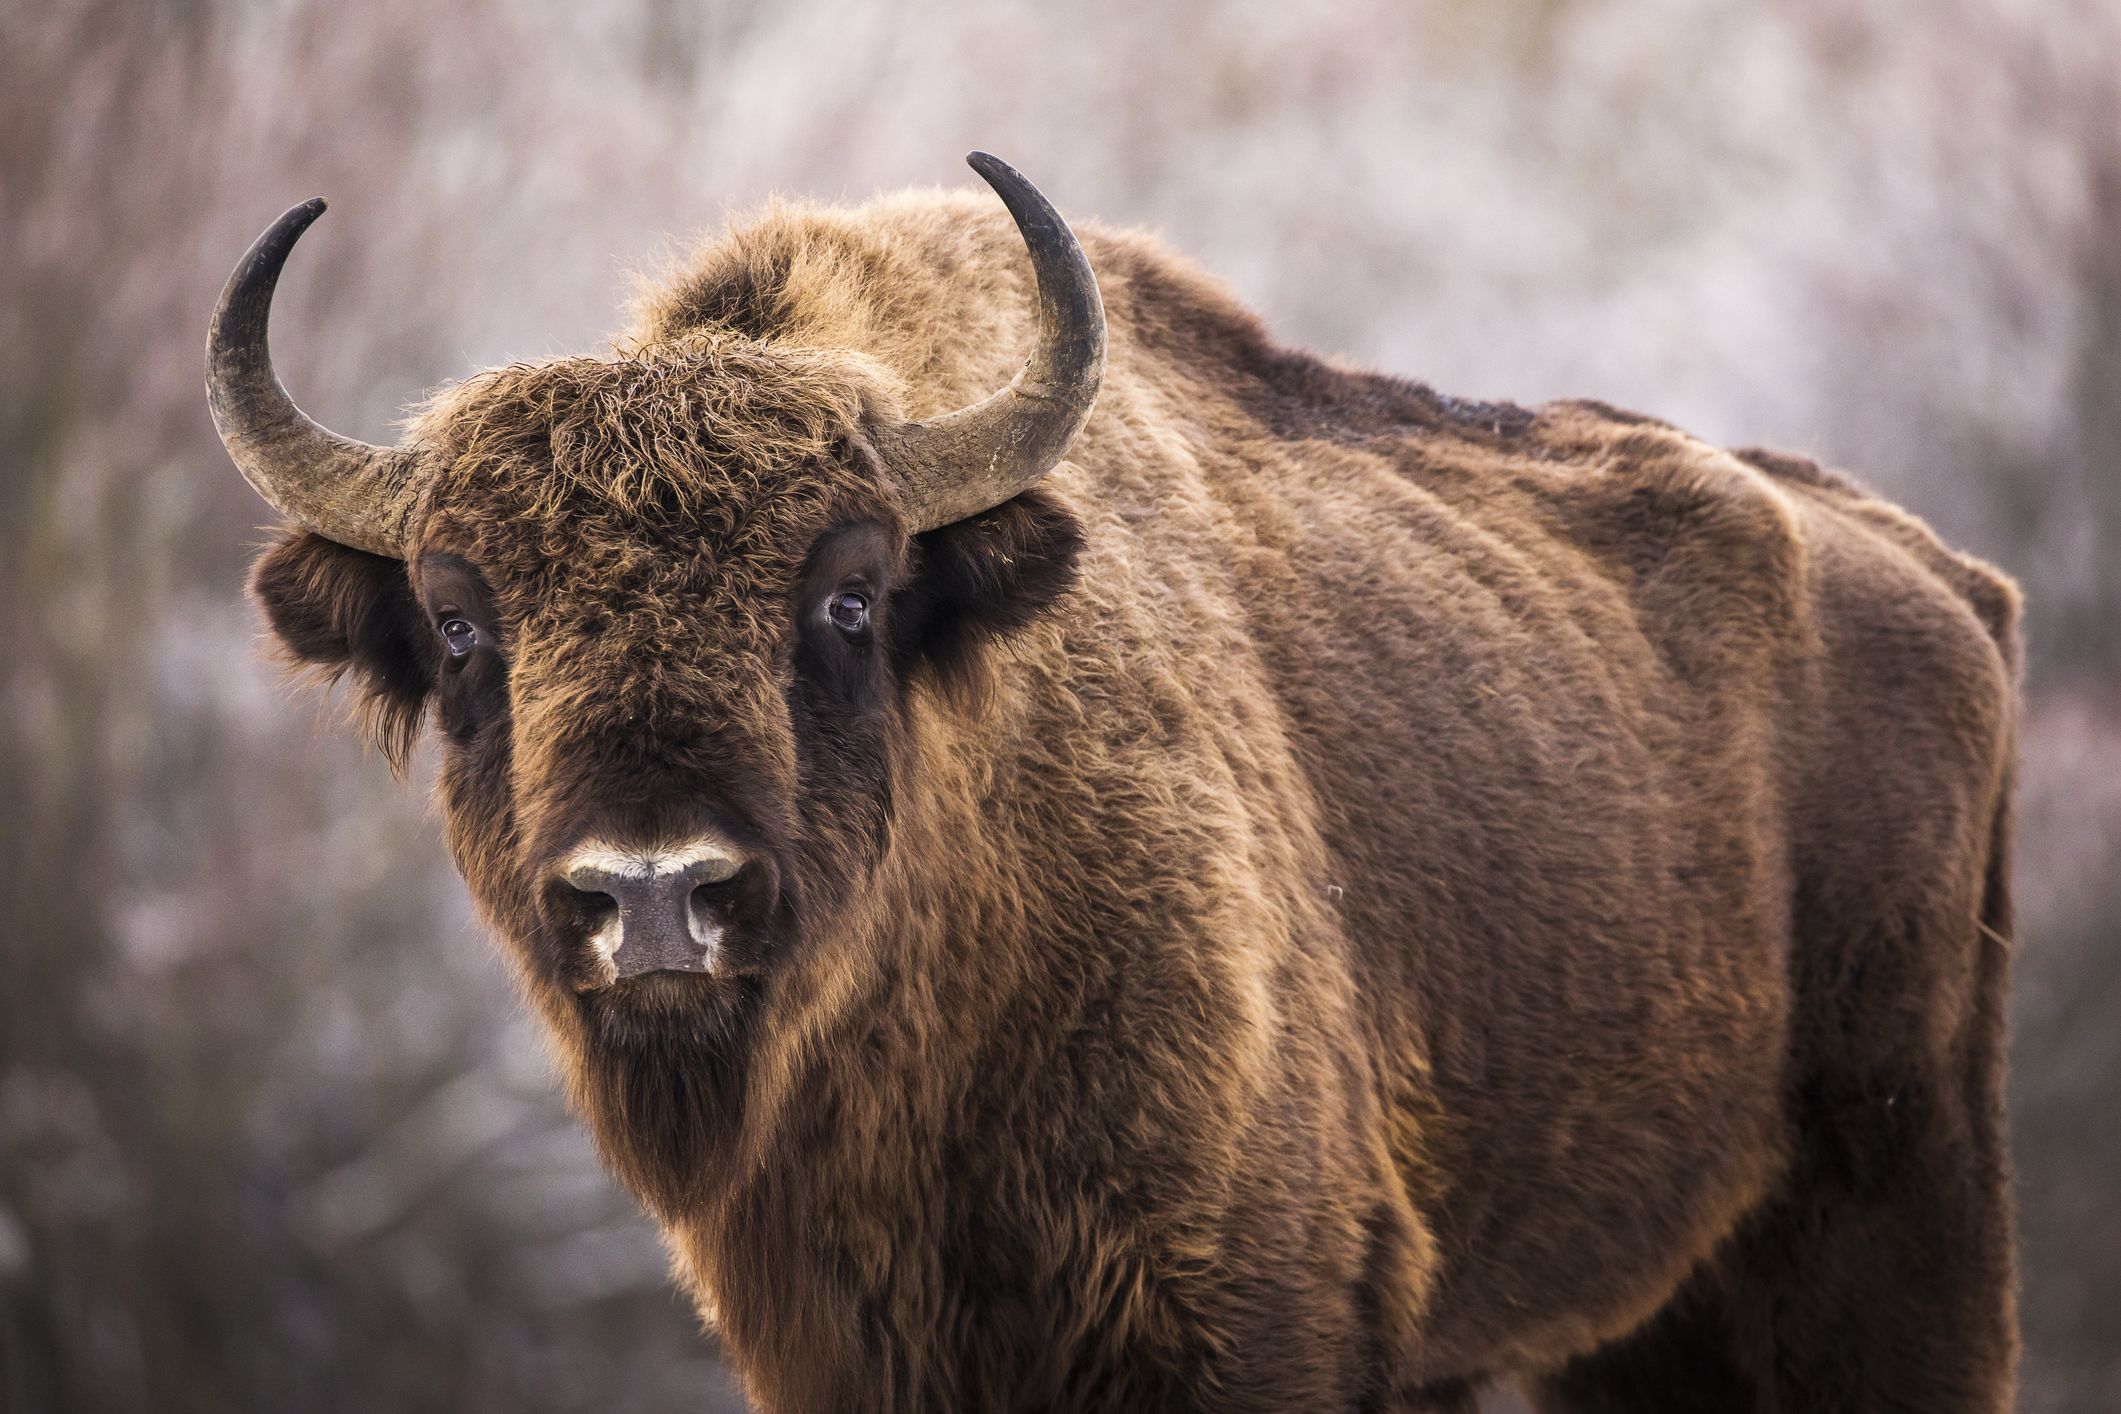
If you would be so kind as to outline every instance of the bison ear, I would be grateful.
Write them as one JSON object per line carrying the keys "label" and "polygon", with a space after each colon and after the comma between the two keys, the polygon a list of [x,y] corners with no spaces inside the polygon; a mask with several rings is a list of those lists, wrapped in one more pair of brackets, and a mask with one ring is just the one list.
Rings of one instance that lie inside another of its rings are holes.
{"label": "bison ear", "polygon": [[403,561],[352,549],[314,534],[291,531],[255,565],[251,587],[288,659],[332,681],[351,671],[359,689],[359,715],[367,737],[399,770],[416,736],[424,706],[435,681],[436,652]]}
{"label": "bison ear", "polygon": [[989,511],[917,536],[913,583],[899,602],[900,640],[911,653],[949,674],[967,667],[975,647],[984,639],[1012,634],[1029,625],[1072,585],[1083,540],[1080,524],[1070,512],[1043,492],[1034,489]]}

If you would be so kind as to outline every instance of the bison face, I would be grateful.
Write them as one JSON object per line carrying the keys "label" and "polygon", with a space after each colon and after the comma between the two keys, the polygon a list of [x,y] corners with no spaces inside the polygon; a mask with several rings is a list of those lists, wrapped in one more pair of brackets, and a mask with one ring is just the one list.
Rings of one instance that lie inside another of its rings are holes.
{"label": "bison face", "polygon": [[[298,661],[356,677],[372,733],[399,757],[426,720],[440,741],[439,785],[452,852],[483,909],[509,939],[536,990],[607,1027],[699,1003],[734,1015],[780,970],[815,960],[866,911],[890,907],[873,884],[903,801],[918,788],[908,730],[914,712],[975,707],[986,642],[1027,624],[1067,587],[1080,541],[1073,518],[1038,491],[929,533],[909,534],[889,494],[889,475],[863,437],[859,387],[791,374],[785,360],[757,348],[688,349],[504,370],[455,389],[423,425],[433,500],[418,545],[402,560],[371,555],[310,534],[291,534],[259,563],[254,590],[285,649]],[[747,409],[749,436],[733,436],[736,409]]]}
{"label": "bison face", "polygon": [[[1006,163],[972,155],[1023,234],[1037,283],[1037,336],[1015,380],[983,398],[910,422],[900,403],[914,393],[870,357],[773,324],[680,320],[612,359],[572,359],[489,371],[435,397],[403,446],[377,447],[328,432],[297,409],[274,374],[267,339],[271,297],[287,255],[324,203],[294,207],[256,241],[225,287],[208,340],[208,401],[233,463],[296,527],[259,563],[253,589],[294,660],[357,681],[370,731],[396,762],[429,719],[444,740],[440,784],[451,848],[476,897],[513,946],[548,1022],[602,1064],[578,1072],[613,1089],[607,1152],[635,1152],[619,1137],[694,1108],[672,1079],[716,1072],[736,1020],[772,988],[880,963],[852,939],[908,935],[872,925],[894,905],[884,866],[920,785],[916,726],[924,713],[976,710],[984,644],[1041,613],[1069,582],[1080,540],[1073,519],[1036,489],[1087,421],[1105,366],[1104,310],[1085,254],[1053,207]],[[698,310],[773,305],[692,290]],[[738,271],[746,289],[789,273]],[[653,1163],[628,1168],[646,1187]]]}

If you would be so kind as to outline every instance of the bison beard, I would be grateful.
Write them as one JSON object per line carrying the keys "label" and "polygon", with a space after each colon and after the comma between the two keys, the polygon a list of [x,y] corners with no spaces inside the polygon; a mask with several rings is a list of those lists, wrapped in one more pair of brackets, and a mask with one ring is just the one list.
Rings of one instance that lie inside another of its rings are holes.
{"label": "bison beard", "polygon": [[[437,395],[400,448],[366,448],[301,419],[271,376],[262,300],[314,205],[289,213],[239,270],[214,329],[213,406],[238,464],[296,525],[257,567],[254,591],[291,660],[356,682],[369,732],[399,761],[424,718],[438,723],[449,846],[565,1060],[570,1094],[616,1174],[646,1203],[755,1398],[768,1410],[1468,1410],[1484,1382],[1515,1379],[1541,1410],[2004,1410],[2016,1352],[2001,1094],[2017,602],[2010,582],[1847,480],[1796,457],[1716,449],[1660,422],[1589,403],[1475,404],[1280,348],[1227,294],[1144,236],[1091,229],[1080,249],[1027,183],[984,159],[1015,220],[966,195],[910,193],[854,209],[783,207],[724,236],[646,306],[618,355],[491,369]],[[563,862],[586,850],[728,861],[680,902],[718,944],[709,970],[623,972],[593,945],[612,899],[564,883]]]}

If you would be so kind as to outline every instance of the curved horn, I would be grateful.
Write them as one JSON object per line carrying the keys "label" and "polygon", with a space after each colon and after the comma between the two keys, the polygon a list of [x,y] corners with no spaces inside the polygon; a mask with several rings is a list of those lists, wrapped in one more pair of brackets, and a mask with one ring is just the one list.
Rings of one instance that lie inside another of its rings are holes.
{"label": "curved horn", "polygon": [[412,454],[339,436],[312,421],[295,405],[274,373],[268,343],[269,308],[283,264],[299,236],[326,209],[323,199],[312,199],[288,210],[254,242],[224,288],[210,328],[207,352],[207,394],[216,428],[236,467],[265,500],[291,520],[333,541],[376,554],[403,558],[415,486]]}
{"label": "curved horn", "polygon": [[1027,244],[1036,275],[1039,310],[1037,345],[1012,383],[984,400],[934,420],[895,427],[880,449],[897,476],[917,531],[933,529],[991,509],[1035,485],[1060,460],[1087,419],[1101,382],[1107,349],[1104,312],[1094,273],[1074,234],[1043,195],[1011,166],[984,152],[972,152],[966,161],[1003,199]]}

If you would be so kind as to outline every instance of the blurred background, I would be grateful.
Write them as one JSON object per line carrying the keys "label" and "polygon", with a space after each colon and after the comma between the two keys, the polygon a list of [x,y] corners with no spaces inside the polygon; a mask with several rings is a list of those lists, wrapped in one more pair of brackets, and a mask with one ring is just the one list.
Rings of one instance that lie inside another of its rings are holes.
{"label": "blurred background", "polygon": [[2021,578],[2030,596],[2030,723],[2024,749],[2013,1097],[2023,1239],[2026,1411],[2121,1408],[2121,484],[2121,6],[2025,0],[1352,0],[859,3],[855,0],[363,0],[5,0],[0,5],[0,914],[0,1408],[11,1411],[716,1411],[743,1407],[668,1281],[654,1233],[600,1174],[441,850],[419,762],[404,787],[267,662],[241,584],[269,516],[218,450],[201,395],[201,347],[214,294],[249,240],[287,204],[319,192],[334,202],[283,284],[276,355],[296,396],[335,429],[380,441],[423,389],[497,360],[598,348],[641,270],[774,191],[853,199],[902,184],[971,182],[960,154],[988,146],[1029,172],[1070,215],[1153,227],[1234,285],[1285,338],[1485,398],[1603,397],[1733,444],[1768,442],[1848,467]]}

